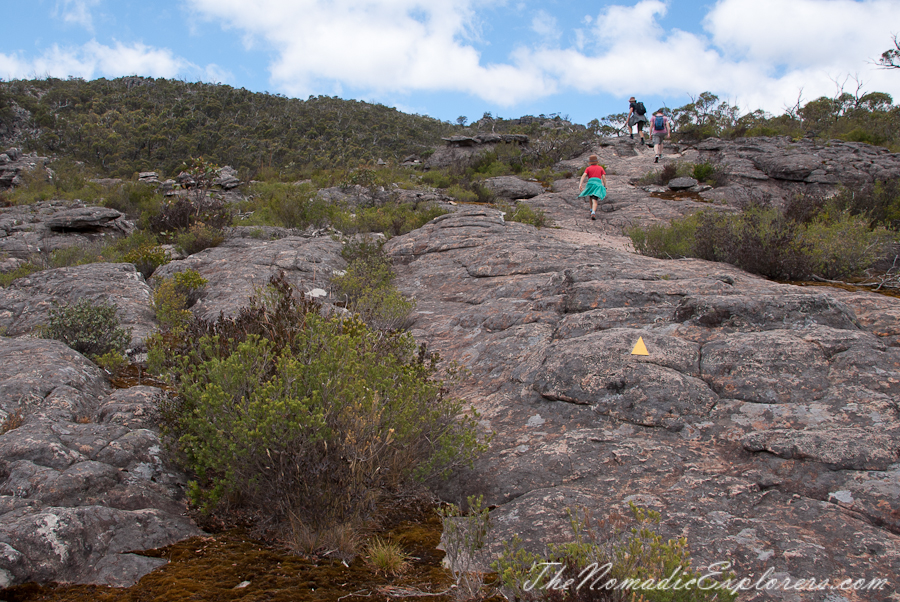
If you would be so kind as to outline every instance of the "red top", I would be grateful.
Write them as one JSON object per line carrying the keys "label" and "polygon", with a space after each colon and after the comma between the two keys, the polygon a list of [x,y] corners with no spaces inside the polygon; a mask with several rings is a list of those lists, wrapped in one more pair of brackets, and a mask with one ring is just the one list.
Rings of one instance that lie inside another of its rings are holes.
{"label": "red top", "polygon": [[588,178],[602,178],[606,173],[602,166],[598,165],[589,165],[585,170],[585,172],[588,176]]}

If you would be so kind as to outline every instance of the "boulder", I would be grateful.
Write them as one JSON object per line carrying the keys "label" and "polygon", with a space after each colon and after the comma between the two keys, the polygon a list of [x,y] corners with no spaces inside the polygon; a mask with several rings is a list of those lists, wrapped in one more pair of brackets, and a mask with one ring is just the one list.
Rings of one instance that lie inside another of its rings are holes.
{"label": "boulder", "polygon": [[680,190],[689,189],[697,186],[698,182],[697,180],[691,177],[677,177],[679,178],[674,178],[668,182],[667,187],[672,190]]}
{"label": "boulder", "polygon": [[544,188],[538,183],[526,181],[514,176],[502,176],[485,179],[484,183],[485,188],[491,191],[498,197],[512,200],[532,198],[542,193]]}

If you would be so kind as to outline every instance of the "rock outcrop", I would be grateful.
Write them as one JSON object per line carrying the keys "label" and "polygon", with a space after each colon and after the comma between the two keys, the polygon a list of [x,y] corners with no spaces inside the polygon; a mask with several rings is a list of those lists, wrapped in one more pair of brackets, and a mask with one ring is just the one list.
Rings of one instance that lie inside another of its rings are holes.
{"label": "rock outcrop", "polygon": [[36,255],[48,255],[54,251],[72,247],[100,247],[104,243],[127,235],[134,231],[134,225],[120,212],[112,208],[86,206],[79,201],[46,201],[34,204],[0,208],[0,252],[14,258],[26,260]]}
{"label": "rock outcrop", "polygon": [[[533,550],[568,533],[567,508],[589,508],[598,519],[633,503],[662,511],[665,535],[687,537],[696,568],[730,560],[739,577],[890,580],[888,589],[864,592],[747,591],[744,600],[885,601],[896,595],[900,557],[900,299],[870,293],[772,283],[729,266],[694,260],[657,260],[630,253],[621,229],[635,223],[663,222],[704,207],[732,210],[726,198],[713,206],[695,193],[650,194],[633,183],[656,166],[645,148],[618,142],[594,149],[608,169],[610,211],[592,222],[573,176],[523,202],[546,212],[556,227],[540,229],[507,221],[493,208],[446,206],[455,211],[385,245],[398,273],[395,283],[418,303],[412,334],[434,351],[467,367],[471,375],[455,393],[477,405],[484,428],[495,433],[486,456],[443,486],[442,495],[456,502],[479,493],[492,508],[496,543],[518,534]],[[25,335],[51,301],[92,294],[82,284],[116,303],[136,332],[152,329],[147,284],[128,265],[72,267],[35,274],[0,292],[0,323],[12,337],[0,337],[0,539],[0,584],[55,580],[128,585],[160,561],[128,553],[165,544],[199,532],[182,513],[184,476],[165,464],[151,414],[161,390],[145,385],[113,391],[94,364],[60,344]],[[345,267],[337,240],[289,231],[235,229],[224,244],[161,267],[158,276],[193,268],[210,281],[193,312],[206,319],[235,313],[278,270],[306,293],[327,297],[331,275]],[[714,152],[744,192],[759,183],[790,187],[829,184],[786,179],[802,173],[761,154],[753,167],[768,179],[735,175],[753,161],[720,148],[668,149],[664,159],[698,160]],[[587,163],[586,156],[564,164],[572,170]],[[649,355],[631,354],[640,338]]]}
{"label": "rock outcrop", "polygon": [[164,561],[131,553],[166,545],[201,533],[185,514],[184,475],[166,465],[153,416],[162,390],[144,385],[114,391],[96,365],[57,341],[0,337],[0,413],[4,429],[0,442],[0,586],[29,581],[63,581],[128,586]]}
{"label": "rock outcrop", "polygon": [[722,200],[732,204],[752,199],[779,202],[799,193],[828,194],[839,185],[855,188],[900,176],[900,154],[890,152],[886,149],[865,144],[835,140],[825,143],[809,139],[794,141],[786,137],[763,137],[730,141],[708,139],[696,145],[700,160],[718,165],[731,184],[702,194],[709,200]]}
{"label": "rock outcrop", "polygon": [[[554,232],[506,222],[493,210],[472,209],[439,218],[417,231],[391,240],[385,247],[398,266],[400,289],[418,300],[413,334],[445,358],[461,362],[472,374],[462,394],[479,408],[484,426],[495,433],[488,454],[443,491],[457,501],[483,493],[501,541],[517,534],[534,550],[568,532],[566,509],[588,508],[598,519],[633,502],[662,512],[667,535],[688,537],[697,567],[730,560],[740,578],[767,572],[793,579],[894,578],[900,571],[900,355],[895,322],[900,300],[871,294],[776,284],[726,266],[695,260],[662,261],[614,250],[565,242]],[[749,592],[749,599],[796,599],[788,592]],[[894,589],[866,593],[867,600],[887,600]],[[639,337],[650,355],[631,355]],[[828,600],[823,592],[802,599]]]}
{"label": "rock outcrop", "polygon": [[34,153],[27,154],[16,148],[10,148],[0,154],[0,191],[23,184],[22,175],[23,172],[30,171],[39,167],[44,168],[48,162],[45,157],[40,157]]}

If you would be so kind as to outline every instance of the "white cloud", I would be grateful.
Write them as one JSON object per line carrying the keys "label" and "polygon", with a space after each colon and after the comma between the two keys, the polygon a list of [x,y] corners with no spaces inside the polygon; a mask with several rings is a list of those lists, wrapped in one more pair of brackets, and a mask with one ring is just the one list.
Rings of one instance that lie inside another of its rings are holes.
{"label": "white cloud", "polygon": [[[703,23],[704,31],[664,30],[660,24],[673,5],[667,0],[640,0],[632,5],[609,5],[569,31],[562,31],[549,8],[540,8],[530,23],[533,39],[519,39],[498,62],[488,62],[478,49],[481,8],[502,15],[502,10],[527,12],[528,6],[500,0],[447,0],[439,4],[424,0],[189,0],[192,8],[238,32],[248,45],[274,51],[269,67],[273,86],[293,96],[353,90],[355,94],[376,97],[417,92],[464,93],[505,108],[568,90],[583,94],[654,95],[669,99],[677,107],[688,97],[707,90],[741,103],[747,110],[762,108],[776,113],[794,101],[802,88],[805,100],[834,93],[835,79],[859,73],[864,82],[889,93],[900,94],[900,82],[874,71],[866,62],[889,46],[900,0],[718,0],[706,15],[696,9],[696,23]],[[561,39],[572,40],[569,48],[557,47]]]}
{"label": "white cloud", "polygon": [[558,27],[557,19],[542,9],[533,15],[531,27],[532,31],[545,43],[554,43],[559,40],[561,33]]}
{"label": "white cloud", "polygon": [[138,74],[155,77],[174,77],[188,69],[198,69],[186,61],[173,55],[170,50],[153,48],[139,43],[128,45],[116,42],[114,46],[104,45],[92,40],[80,47],[62,47],[54,45],[40,56],[29,60],[24,60],[15,55],[11,56],[0,54],[0,73],[7,72],[10,79],[20,79],[49,76],[62,78],[71,77],[81,77],[87,79],[98,77],[113,77]]}
{"label": "white cloud", "polygon": [[731,55],[744,57],[748,60],[795,67],[835,67],[855,68],[861,56],[879,56],[890,39],[883,34],[900,25],[900,0],[720,0],[704,20],[704,27],[712,34],[713,42]]}
{"label": "white cloud", "polygon": [[202,81],[210,83],[221,83],[226,84],[229,82],[234,80],[234,74],[229,70],[215,64],[208,64],[202,71]]}
{"label": "white cloud", "polygon": [[415,0],[260,0],[250,4],[244,0],[192,0],[193,6],[208,17],[221,19],[229,26],[263,40],[276,51],[277,57],[270,66],[273,83],[290,93],[301,97],[337,83],[371,93],[419,91],[451,91],[469,93],[505,106],[555,92],[553,79],[526,65],[510,64],[482,64],[480,52],[462,40],[471,40],[479,29],[473,0],[449,0],[438,3]]}
{"label": "white cloud", "polygon": [[57,13],[62,17],[65,22],[80,25],[89,31],[93,32],[93,19],[91,13],[91,9],[99,4],[100,0],[60,0],[57,5]]}
{"label": "white cloud", "polygon": [[[801,92],[805,102],[823,95],[832,97],[847,76],[858,76],[867,91],[878,90],[900,95],[900,78],[892,78],[867,63],[890,45],[893,22],[888,16],[900,15],[900,0],[853,1],[849,0],[719,0],[704,22],[711,37],[677,30],[663,31],[656,20],[666,14],[666,5],[658,0],[644,0],[631,7],[611,6],[596,18],[594,36],[599,42],[593,54],[577,47],[565,50],[523,50],[518,58],[519,64],[532,64],[557,82],[561,89],[573,89],[583,93],[607,93],[619,96],[652,95],[671,99],[672,106],[681,106],[689,96],[709,90],[747,111],[761,108],[777,114],[796,101]],[[850,80],[847,91],[855,91],[856,83]]]}

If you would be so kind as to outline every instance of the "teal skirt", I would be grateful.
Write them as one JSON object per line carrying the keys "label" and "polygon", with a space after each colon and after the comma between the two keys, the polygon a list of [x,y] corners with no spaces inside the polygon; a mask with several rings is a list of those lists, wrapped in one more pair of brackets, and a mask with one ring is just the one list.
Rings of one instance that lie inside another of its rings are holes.
{"label": "teal skirt", "polygon": [[580,197],[591,196],[598,197],[598,199],[603,200],[607,194],[606,188],[600,178],[589,178],[586,183],[585,188],[578,196]]}

